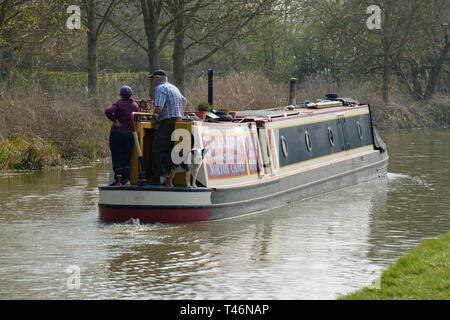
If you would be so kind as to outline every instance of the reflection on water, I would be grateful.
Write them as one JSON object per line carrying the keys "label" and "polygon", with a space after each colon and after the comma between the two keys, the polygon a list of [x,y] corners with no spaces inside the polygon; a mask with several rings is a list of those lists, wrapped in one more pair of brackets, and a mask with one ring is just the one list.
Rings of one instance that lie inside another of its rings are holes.
{"label": "reflection on water", "polygon": [[[282,208],[244,217],[219,221],[172,225],[158,224],[150,225],[106,224],[97,219],[98,185],[107,182],[109,168],[101,165],[84,169],[15,175],[0,178],[0,279],[0,299],[94,299],[117,298],[144,299],[330,299],[370,284],[378,275],[398,258],[424,239],[437,236],[449,230],[450,152],[449,148],[450,130],[423,130],[382,135],[388,145],[390,156],[389,173],[386,179],[370,182],[294,203]],[[73,265],[80,267],[80,289],[68,289],[67,282],[73,274],[67,273],[67,268]]]}

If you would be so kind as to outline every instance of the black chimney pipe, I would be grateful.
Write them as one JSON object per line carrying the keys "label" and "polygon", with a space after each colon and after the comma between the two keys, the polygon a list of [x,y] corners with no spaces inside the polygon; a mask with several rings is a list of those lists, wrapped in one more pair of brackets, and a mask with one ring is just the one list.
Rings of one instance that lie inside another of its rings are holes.
{"label": "black chimney pipe", "polygon": [[290,84],[289,101],[289,105],[296,105],[296,98],[295,100],[296,92],[296,83],[297,79],[295,78],[290,78]]}
{"label": "black chimney pipe", "polygon": [[208,102],[211,107],[213,106],[213,71],[212,69],[208,69]]}

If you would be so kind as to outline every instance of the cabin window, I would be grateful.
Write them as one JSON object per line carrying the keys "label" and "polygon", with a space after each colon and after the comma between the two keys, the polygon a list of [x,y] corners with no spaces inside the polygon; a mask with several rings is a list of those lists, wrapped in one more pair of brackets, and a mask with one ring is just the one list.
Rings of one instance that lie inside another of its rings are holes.
{"label": "cabin window", "polygon": [[329,142],[332,148],[334,145],[334,137],[333,132],[331,127],[328,127],[328,134]]}
{"label": "cabin window", "polygon": [[281,142],[281,146],[282,152],[285,158],[289,157],[288,156],[288,147],[286,138],[283,136],[280,137]]}
{"label": "cabin window", "polygon": [[358,135],[361,141],[363,138],[363,134],[361,125],[359,121],[357,121],[357,129]]}
{"label": "cabin window", "polygon": [[312,146],[311,139],[310,135],[308,131],[305,131],[305,138],[306,146],[309,152],[313,151],[312,150]]}

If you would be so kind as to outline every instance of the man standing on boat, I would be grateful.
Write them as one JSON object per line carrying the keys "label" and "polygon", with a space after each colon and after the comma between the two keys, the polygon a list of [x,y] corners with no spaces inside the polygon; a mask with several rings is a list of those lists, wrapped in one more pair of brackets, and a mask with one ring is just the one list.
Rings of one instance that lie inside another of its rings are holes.
{"label": "man standing on boat", "polygon": [[159,128],[156,132],[153,143],[150,157],[151,167],[151,179],[150,183],[154,185],[161,185],[160,177],[168,170],[170,161],[170,155],[173,144],[171,140],[171,136],[174,130],[175,122],[184,116],[184,109],[187,99],[182,95],[177,87],[169,83],[167,77],[167,73],[163,70],[158,70],[149,75],[155,90],[155,113],[159,115],[153,120],[159,124]]}

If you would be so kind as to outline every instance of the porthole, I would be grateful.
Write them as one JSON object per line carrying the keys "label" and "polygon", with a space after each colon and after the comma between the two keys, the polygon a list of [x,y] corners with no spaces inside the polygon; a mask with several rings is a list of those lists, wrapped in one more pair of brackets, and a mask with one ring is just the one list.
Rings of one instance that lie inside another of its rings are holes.
{"label": "porthole", "polygon": [[308,131],[305,131],[305,138],[306,146],[309,152],[313,151],[312,150],[312,146],[311,139],[310,135]]}
{"label": "porthole", "polygon": [[357,129],[358,135],[361,141],[363,138],[363,134],[361,125],[359,121],[357,121]]}
{"label": "porthole", "polygon": [[332,148],[334,145],[334,137],[333,132],[331,127],[328,127],[328,134],[329,142]]}
{"label": "porthole", "polygon": [[282,152],[285,158],[289,157],[288,156],[288,147],[286,138],[283,136],[282,135],[280,139],[281,143],[281,146]]}

